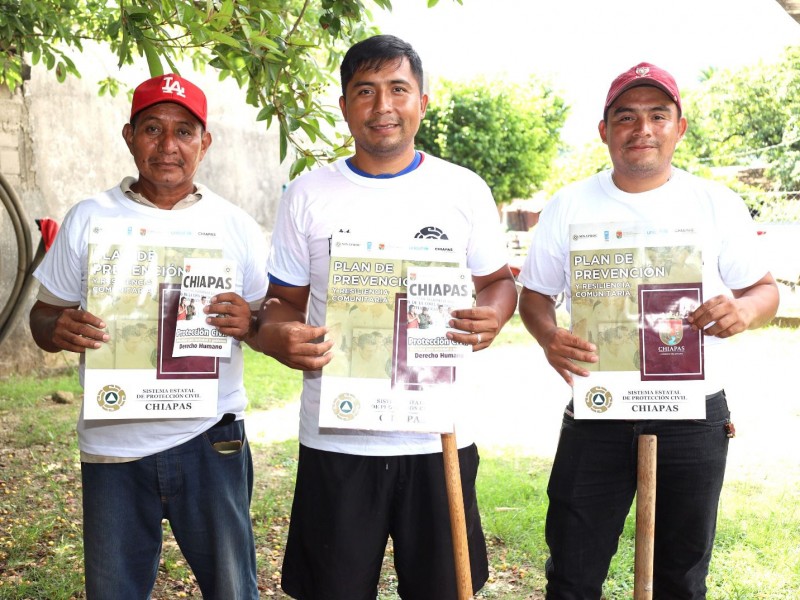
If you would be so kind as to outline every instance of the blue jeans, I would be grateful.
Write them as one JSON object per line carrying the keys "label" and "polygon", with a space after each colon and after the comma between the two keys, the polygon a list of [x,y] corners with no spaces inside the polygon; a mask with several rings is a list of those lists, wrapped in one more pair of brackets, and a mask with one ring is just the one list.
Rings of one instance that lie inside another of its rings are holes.
{"label": "blue jeans", "polygon": [[[84,542],[87,600],[146,600],[150,595],[156,578],[162,543],[162,518],[169,521],[176,540],[195,576],[205,600],[258,600],[254,538],[249,511],[253,482],[252,459],[245,435],[243,421],[235,421],[225,425],[216,426],[180,446],[132,462],[122,463],[82,463]],[[219,442],[233,442],[221,447]]]}
{"label": "blue jeans", "polygon": [[729,440],[726,429],[731,417],[723,391],[706,398],[706,420],[654,421],[622,421],[576,420],[565,414],[548,488],[549,504],[546,525],[546,538],[550,551],[546,566],[548,600],[600,600],[602,587],[636,491],[637,448],[639,434],[657,435],[657,473],[653,600],[702,599],[706,597],[706,578],[714,541],[719,498],[723,482]]}

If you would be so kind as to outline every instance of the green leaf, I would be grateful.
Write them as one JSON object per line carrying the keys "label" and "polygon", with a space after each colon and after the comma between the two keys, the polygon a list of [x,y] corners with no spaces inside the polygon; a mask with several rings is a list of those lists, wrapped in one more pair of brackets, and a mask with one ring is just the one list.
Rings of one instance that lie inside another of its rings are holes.
{"label": "green leaf", "polygon": [[192,5],[178,0],[175,4],[177,23],[181,25],[184,25],[193,20],[197,17],[197,11]]}
{"label": "green leaf", "polygon": [[306,157],[302,156],[295,160],[290,167],[289,176],[290,179],[294,179],[298,175],[304,171],[307,165]]}
{"label": "green leaf", "polygon": [[150,74],[153,77],[159,76],[164,74],[162,64],[158,52],[151,42],[146,38],[142,38],[139,44],[146,57]]}
{"label": "green leaf", "polygon": [[227,45],[233,48],[241,48],[241,43],[234,38],[226,34],[219,32],[213,31],[208,32],[208,37],[213,40]]}
{"label": "green leaf", "polygon": [[261,109],[257,115],[256,119],[257,121],[270,120],[274,116],[275,112],[274,106],[266,106]]}
{"label": "green leaf", "polygon": [[317,137],[321,135],[319,128],[316,123],[308,121],[298,121],[299,126],[300,126],[309,138],[312,143],[316,142]]}
{"label": "green leaf", "polygon": [[287,153],[288,137],[282,126],[281,126],[279,133],[279,155],[281,164],[285,160]]}
{"label": "green leaf", "polygon": [[285,57],[285,54],[281,53],[277,43],[273,40],[264,36],[256,35],[258,36],[252,36],[249,38],[250,42],[273,50],[276,56]]}
{"label": "green leaf", "polygon": [[149,16],[150,11],[147,7],[143,7],[131,5],[123,5],[122,10],[127,14],[133,16]]}

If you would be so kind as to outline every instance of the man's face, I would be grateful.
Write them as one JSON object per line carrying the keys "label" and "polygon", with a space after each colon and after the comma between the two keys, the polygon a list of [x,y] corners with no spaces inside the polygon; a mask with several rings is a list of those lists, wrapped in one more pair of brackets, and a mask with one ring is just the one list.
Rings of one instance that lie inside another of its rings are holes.
{"label": "man's face", "polygon": [[686,131],[687,123],[685,117],[679,117],[677,106],[661,89],[649,86],[631,88],[619,96],[609,108],[607,119],[599,123],[599,130],[602,141],[608,145],[615,183],[620,189],[630,192],[641,192],[660,186],[668,180],[671,173],[671,163],[675,148]]}
{"label": "man's face", "polygon": [[428,98],[422,94],[408,62],[404,59],[398,61],[389,61],[378,70],[358,70],[345,89],[345,96],[340,98],[340,107],[355,141],[356,149],[355,161],[358,167],[373,174],[399,171],[410,163],[413,158],[414,139],[426,109]]}
{"label": "man's face", "polygon": [[190,112],[180,105],[169,102],[154,105],[143,110],[137,115],[135,128],[127,123],[123,130],[123,136],[134,159],[139,172],[139,181],[157,190],[179,190],[188,189],[187,194],[193,192],[193,177],[211,141],[210,133],[204,131],[199,121]]}

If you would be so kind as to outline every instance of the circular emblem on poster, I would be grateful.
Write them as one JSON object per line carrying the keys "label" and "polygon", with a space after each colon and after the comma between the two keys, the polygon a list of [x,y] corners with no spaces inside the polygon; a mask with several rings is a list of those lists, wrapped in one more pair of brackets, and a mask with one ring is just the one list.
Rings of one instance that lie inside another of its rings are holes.
{"label": "circular emblem on poster", "polygon": [[360,406],[359,400],[353,395],[349,393],[341,393],[333,401],[333,409],[336,416],[341,420],[346,421],[350,421],[358,414]]}
{"label": "circular emblem on poster", "polygon": [[670,346],[674,346],[680,343],[683,337],[683,319],[679,316],[668,315],[658,319],[656,322],[656,329],[663,344]]}
{"label": "circular emblem on poster", "polygon": [[588,391],[585,398],[585,402],[589,409],[596,413],[603,413],[607,411],[612,404],[612,395],[605,387],[595,386]]}
{"label": "circular emblem on poster", "polygon": [[97,401],[100,407],[107,411],[112,412],[119,410],[125,403],[126,399],[126,395],[123,389],[116,385],[106,385],[98,392]]}

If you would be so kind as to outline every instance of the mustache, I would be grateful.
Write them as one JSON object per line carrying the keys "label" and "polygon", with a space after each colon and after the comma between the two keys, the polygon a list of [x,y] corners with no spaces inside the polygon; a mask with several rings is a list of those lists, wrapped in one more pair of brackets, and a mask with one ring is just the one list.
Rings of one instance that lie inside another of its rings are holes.
{"label": "mustache", "polygon": [[181,167],[185,167],[185,160],[181,159],[168,161],[159,159],[153,159],[147,162],[150,164],[163,165],[173,165]]}

